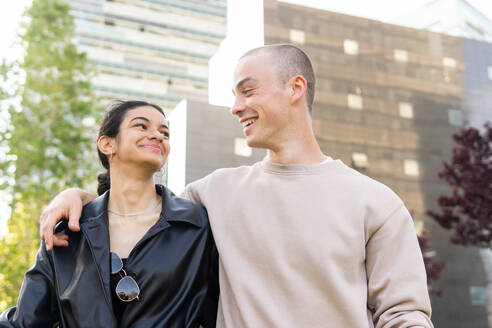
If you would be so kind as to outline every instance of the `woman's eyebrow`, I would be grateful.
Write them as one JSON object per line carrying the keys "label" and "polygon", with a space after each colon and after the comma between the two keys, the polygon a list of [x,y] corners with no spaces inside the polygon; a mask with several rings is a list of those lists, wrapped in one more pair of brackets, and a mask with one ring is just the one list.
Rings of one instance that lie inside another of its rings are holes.
{"label": "woman's eyebrow", "polygon": [[143,120],[150,123],[150,120],[144,117],[138,116],[140,117],[135,117],[130,120],[130,122],[136,120]]}
{"label": "woman's eyebrow", "polygon": [[[140,117],[135,117],[130,120],[130,122],[131,122],[135,120],[143,120],[149,123],[151,123],[150,120],[145,117],[144,117],[138,116]],[[164,128],[169,130],[169,128],[166,124],[162,124],[161,123],[160,128]]]}

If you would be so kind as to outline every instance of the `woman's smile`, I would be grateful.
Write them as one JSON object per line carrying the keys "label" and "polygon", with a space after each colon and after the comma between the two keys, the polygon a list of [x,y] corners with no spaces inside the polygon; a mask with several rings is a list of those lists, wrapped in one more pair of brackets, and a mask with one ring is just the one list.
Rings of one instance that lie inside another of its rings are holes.
{"label": "woman's smile", "polygon": [[162,153],[162,150],[160,146],[155,144],[145,144],[141,146],[139,146],[147,149],[149,149],[154,152],[158,153]]}

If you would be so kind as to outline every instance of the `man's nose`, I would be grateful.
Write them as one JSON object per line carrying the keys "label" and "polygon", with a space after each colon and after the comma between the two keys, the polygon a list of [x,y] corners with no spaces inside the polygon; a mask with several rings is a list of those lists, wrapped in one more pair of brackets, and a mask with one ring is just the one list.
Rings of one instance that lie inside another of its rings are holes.
{"label": "man's nose", "polygon": [[230,110],[231,114],[234,115],[239,116],[242,111],[244,111],[245,105],[244,106],[244,101],[238,97],[236,97],[233,105]]}

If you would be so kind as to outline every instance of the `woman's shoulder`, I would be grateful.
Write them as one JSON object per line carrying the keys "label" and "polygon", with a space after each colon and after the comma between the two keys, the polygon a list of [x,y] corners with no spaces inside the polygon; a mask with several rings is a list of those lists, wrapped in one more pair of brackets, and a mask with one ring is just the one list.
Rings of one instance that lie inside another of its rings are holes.
{"label": "woman's shoulder", "polygon": [[163,203],[163,213],[168,221],[178,221],[187,222],[200,227],[209,225],[208,216],[205,208],[181,197],[177,196],[170,190],[166,187],[162,185],[156,185],[156,189],[159,194],[161,194]]}
{"label": "woman's shoulder", "polygon": [[109,198],[109,190],[107,191],[83,206],[81,214],[80,221],[81,223],[89,219],[97,217],[102,215],[105,211],[107,207],[107,203]]}

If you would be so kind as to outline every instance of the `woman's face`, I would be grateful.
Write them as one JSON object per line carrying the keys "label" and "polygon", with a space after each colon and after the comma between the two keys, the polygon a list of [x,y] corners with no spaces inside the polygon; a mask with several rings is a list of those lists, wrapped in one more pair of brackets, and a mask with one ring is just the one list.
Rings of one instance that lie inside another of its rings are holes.
{"label": "woman's face", "polygon": [[137,164],[141,167],[147,167],[155,171],[159,170],[165,163],[170,150],[169,139],[169,129],[164,115],[154,108],[150,106],[143,106],[129,110],[126,114],[120,126],[118,135],[116,139],[117,149],[113,159],[113,164],[119,162],[122,164],[128,164],[133,163]]}

